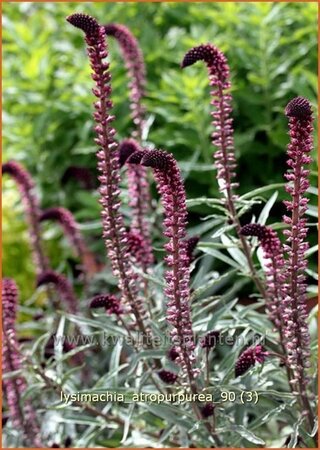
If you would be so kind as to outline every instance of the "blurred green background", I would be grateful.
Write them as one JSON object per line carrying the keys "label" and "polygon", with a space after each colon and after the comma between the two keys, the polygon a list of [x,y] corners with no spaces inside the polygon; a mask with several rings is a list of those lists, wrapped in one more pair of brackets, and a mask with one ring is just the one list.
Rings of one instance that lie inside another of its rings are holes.
{"label": "blurred green background", "polygon": [[[215,174],[209,167],[212,157],[209,90],[206,69],[201,63],[182,72],[179,66],[184,54],[190,47],[206,42],[212,42],[225,52],[230,63],[233,85],[236,150],[239,164],[238,177],[242,193],[267,184],[283,181],[285,166],[285,148],[288,141],[286,120],[283,113],[286,103],[297,94],[308,97],[316,108],[317,78],[317,3],[311,3],[36,3],[18,3],[3,4],[3,80],[4,100],[3,161],[13,158],[22,162],[34,176],[43,208],[60,204],[70,208],[80,222],[92,248],[104,255],[99,218],[99,209],[96,192],[83,191],[77,184],[61,185],[61,178],[68,165],[83,165],[95,172],[95,147],[93,143],[91,79],[82,36],[66,23],[65,16],[77,10],[94,15],[101,23],[118,22],[127,25],[138,39],[145,57],[148,83],[145,101],[151,125],[148,141],[175,154],[184,170],[189,166],[186,184],[188,198],[218,195]],[[34,276],[20,201],[13,182],[5,178],[3,194],[3,274],[16,277],[24,299],[32,293]],[[119,139],[127,137],[132,129],[129,109],[126,74],[116,43],[111,39],[110,46],[115,124]],[[69,255],[66,242],[60,240],[59,229],[52,227],[44,229],[44,235],[54,268],[65,270],[64,261]],[[191,223],[196,223],[208,211],[200,205],[191,212]],[[274,209],[275,220],[279,221],[283,212],[281,194]],[[316,183],[316,168],[313,164],[312,185]]]}

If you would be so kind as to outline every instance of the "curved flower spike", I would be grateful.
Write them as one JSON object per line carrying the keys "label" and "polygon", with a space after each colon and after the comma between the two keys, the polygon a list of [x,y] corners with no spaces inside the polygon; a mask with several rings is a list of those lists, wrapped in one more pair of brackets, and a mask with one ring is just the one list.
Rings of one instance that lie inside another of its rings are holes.
{"label": "curved flower spike", "polygon": [[[189,50],[186,54],[180,67],[184,68],[189,66],[200,60],[204,61],[208,67],[210,84],[213,88],[211,94],[213,98],[212,103],[215,107],[215,111],[212,114],[214,118],[213,124],[215,131],[212,136],[212,142],[218,149],[214,155],[216,161],[217,173],[217,177],[220,182],[220,189],[226,196],[229,203],[235,198],[232,189],[238,185],[231,180],[235,177],[236,160],[234,154],[233,131],[231,115],[232,109],[231,105],[232,97],[228,92],[231,86],[229,67],[225,55],[216,47],[210,44],[203,44]],[[234,217],[236,211],[230,211]]]}
{"label": "curved flower spike", "polygon": [[137,141],[133,140],[135,139],[129,138],[131,139],[125,139],[120,143],[118,148],[119,156],[119,163],[121,168],[127,161],[130,156],[134,153],[140,150],[141,150],[141,148]]}
{"label": "curved flower spike", "polygon": [[140,102],[144,95],[146,80],[145,67],[142,52],[137,41],[128,28],[123,25],[114,23],[111,23],[104,26],[105,31],[107,36],[113,36],[118,41],[128,73],[130,81],[129,83],[131,106],[133,122],[138,128],[138,132],[134,132],[132,135],[141,139],[144,125],[144,119],[145,109]]}
{"label": "curved flower spike", "polygon": [[[169,300],[167,304],[167,322],[173,326],[170,334],[175,348],[179,355],[174,361],[182,367],[183,375],[191,380],[198,375],[199,370],[193,367],[195,360],[194,350],[195,348],[189,300],[190,296],[190,278],[189,259],[187,255],[186,226],[187,220],[186,195],[180,171],[173,155],[162,150],[148,150],[141,159],[141,164],[154,169],[154,175],[159,193],[160,193],[164,210],[164,235],[169,238],[169,242],[164,246],[167,253],[165,260],[169,268],[165,273],[166,285],[165,293]],[[134,153],[129,160],[134,157]]]}
{"label": "curved flower spike", "polygon": [[92,17],[86,14],[82,13],[75,13],[73,14],[68,16],[66,20],[71,24],[77,28],[81,29],[84,33],[90,36],[98,36],[100,32],[100,27],[97,21]]}
{"label": "curved flower spike", "polygon": [[164,370],[159,371],[158,374],[159,378],[164,382],[168,384],[174,384],[176,381],[178,377],[176,373],[166,370],[162,369]]}
{"label": "curved flower spike", "polygon": [[38,200],[34,192],[35,186],[31,176],[27,170],[22,165],[15,161],[10,161],[2,165],[2,174],[7,174],[13,178],[17,184],[24,204],[29,228],[29,232],[32,248],[33,257],[36,267],[37,273],[40,273],[49,268],[48,261],[43,251],[41,240],[39,221],[40,211]]}
{"label": "curved flower spike", "polygon": [[237,377],[242,375],[246,372],[257,363],[263,363],[265,359],[269,354],[261,345],[256,345],[258,346],[248,348],[243,352],[241,354],[238,358],[236,362],[235,369],[235,376]]}
{"label": "curved flower spike", "polygon": [[236,162],[234,148],[234,136],[232,113],[232,97],[230,93],[231,86],[229,65],[226,57],[218,48],[211,44],[202,44],[189,50],[186,54],[181,64],[182,69],[191,65],[199,61],[204,61],[208,68],[209,80],[209,84],[213,88],[211,92],[212,99],[211,104],[215,107],[211,114],[213,118],[212,124],[214,128],[212,136],[212,143],[216,148],[214,155],[217,172],[217,177],[219,188],[225,199],[227,209],[231,220],[234,224],[242,246],[253,279],[262,296],[266,299],[266,292],[256,272],[253,262],[250,249],[245,238],[240,232],[241,225],[237,213],[235,202],[237,197],[234,193],[234,189],[238,187],[238,183],[234,181],[236,174]]}
{"label": "curved flower spike", "polygon": [[[3,379],[3,388],[13,426],[22,431],[26,442],[26,446],[43,448],[40,439],[40,431],[36,414],[29,400],[20,401],[27,388],[26,380],[20,375],[15,376]],[[18,300],[18,291],[15,281],[9,278],[4,278],[2,283],[3,330],[2,345],[2,369],[4,374],[17,371],[20,372],[22,367],[22,362],[16,331],[16,320]]]}
{"label": "curved flower spike", "polygon": [[90,304],[90,308],[99,308],[104,307],[106,311],[110,314],[114,314],[119,315],[123,313],[123,310],[119,300],[115,295],[109,294],[99,294],[97,295],[91,299]]}
{"label": "curved flower spike", "polygon": [[[285,113],[289,119],[289,129],[290,141],[287,152],[289,158],[287,164],[289,168],[285,176],[287,180],[286,190],[291,197],[290,201],[284,202],[289,214],[283,218],[289,229],[285,230],[286,242],[284,249],[288,257],[285,269],[285,296],[283,302],[284,308],[285,336],[287,340],[288,362],[295,375],[294,383],[303,399],[304,403],[308,403],[305,393],[308,381],[305,371],[310,365],[310,336],[307,323],[307,295],[306,274],[307,262],[306,253],[308,246],[306,239],[308,228],[305,216],[308,200],[305,195],[309,185],[308,176],[310,171],[306,168],[311,161],[310,152],[313,147],[313,119],[310,101],[302,97],[297,97],[290,101],[285,109]],[[310,412],[309,417],[310,427],[313,427],[313,418]]]}
{"label": "curved flower spike", "polygon": [[282,344],[284,345],[282,310],[282,302],[284,295],[283,289],[285,280],[284,271],[285,259],[284,261],[283,248],[281,242],[276,232],[269,227],[262,225],[253,223],[245,225],[241,229],[241,233],[245,236],[256,236],[259,240],[266,260],[265,264],[266,280],[266,286],[268,298],[267,306],[270,319],[275,325],[279,331]]}
{"label": "curved flower spike", "polygon": [[111,91],[111,76],[109,70],[109,64],[104,60],[108,55],[105,30],[95,19],[85,14],[76,13],[68,17],[67,21],[76,27],[82,29],[85,33],[85,41],[92,71],[92,77],[95,82],[93,92],[97,99],[95,106],[94,118],[97,124],[95,128],[97,136],[95,140],[99,148],[97,155],[98,161],[98,168],[101,174],[99,178],[101,185],[100,190],[102,207],[103,235],[114,275],[118,278],[123,300],[129,305],[135,317],[138,327],[144,336],[151,333],[144,321],[147,317],[147,313],[139,296],[137,277],[130,265],[130,255],[128,250],[126,233],[123,216],[120,211],[121,202],[119,197],[120,191],[119,185],[120,181],[119,164],[115,135],[115,131],[111,124],[114,118],[111,114],[112,103],[110,99]]}

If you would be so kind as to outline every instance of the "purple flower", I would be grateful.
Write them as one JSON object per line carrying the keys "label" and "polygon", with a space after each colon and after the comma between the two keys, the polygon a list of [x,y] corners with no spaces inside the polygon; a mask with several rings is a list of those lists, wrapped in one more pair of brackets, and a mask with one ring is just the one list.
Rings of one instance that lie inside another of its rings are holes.
{"label": "purple flower", "polygon": [[160,370],[158,373],[159,378],[165,383],[170,384],[174,384],[176,381],[178,377],[177,374],[174,373],[170,371],[166,370],[162,369],[164,370]]}
{"label": "purple flower", "polygon": [[[192,380],[198,373],[198,369],[193,367],[195,359],[194,350],[195,348],[190,311],[190,290],[189,283],[190,279],[189,260],[187,253],[186,228],[187,219],[186,196],[181,174],[173,155],[161,150],[150,150],[145,153],[141,160],[142,165],[153,168],[158,191],[160,193],[164,210],[164,235],[170,240],[165,245],[166,255],[165,260],[169,269],[165,272],[166,286],[165,293],[169,300],[167,304],[167,321],[173,326],[170,334],[174,345],[179,355],[175,361],[183,368],[183,376],[187,376]],[[134,153],[128,160],[130,164],[135,157]]]}
{"label": "purple flower", "polygon": [[110,112],[113,105],[110,99],[111,91],[111,76],[109,72],[109,64],[104,60],[108,55],[104,27],[100,26],[95,19],[85,14],[77,13],[66,18],[68,22],[84,31],[88,54],[92,71],[92,77],[95,82],[93,92],[97,99],[94,105],[95,109],[94,118],[97,124],[95,128],[97,135],[95,141],[99,147],[97,155],[98,161],[98,168],[101,174],[99,178],[101,183],[100,192],[101,196],[103,227],[103,235],[114,275],[119,278],[119,286],[124,302],[130,305],[140,331],[145,335],[149,333],[148,329],[144,323],[147,314],[138,295],[137,276],[130,266],[130,255],[128,250],[126,233],[123,217],[119,210],[121,202],[119,198],[120,190],[119,185],[120,179],[117,146],[114,136],[115,131],[111,124],[114,119]]}
{"label": "purple flower", "polygon": [[200,339],[200,345],[203,349],[204,348],[210,349],[215,348],[218,338],[219,340],[220,333],[217,331],[209,331],[207,334]]}
{"label": "purple flower", "polygon": [[308,229],[304,216],[307,209],[308,198],[304,195],[309,186],[308,176],[310,171],[306,168],[311,161],[310,152],[313,147],[312,133],[313,129],[313,117],[310,102],[301,96],[290,101],[286,108],[285,113],[289,120],[289,129],[290,141],[287,152],[289,158],[287,162],[288,170],[285,176],[287,180],[286,189],[292,200],[284,202],[288,212],[288,216],[284,216],[284,221],[289,227],[284,233],[286,237],[286,244],[284,248],[288,258],[285,268],[285,297],[283,301],[283,317],[285,324],[285,336],[287,343],[288,363],[294,373],[294,377],[292,381],[301,395],[304,395],[308,379],[304,371],[310,366],[310,337],[307,322],[307,297],[306,272],[307,264],[306,253],[308,246],[306,239]]}
{"label": "purple flower", "polygon": [[115,37],[114,38],[118,41],[128,73],[130,81],[129,83],[131,106],[133,122],[138,127],[138,132],[134,132],[133,135],[141,139],[144,125],[144,118],[145,110],[141,103],[141,99],[143,98],[145,91],[145,86],[146,82],[145,75],[145,67],[142,52],[137,41],[128,28],[123,25],[114,23],[111,23],[104,26],[106,35]]}
{"label": "purple flower", "polygon": [[99,294],[97,295],[91,299],[90,304],[90,308],[101,308],[101,307],[105,308],[106,312],[109,314],[114,314],[119,315],[123,313],[123,310],[119,300],[115,295],[109,294]]}
{"label": "purple flower", "polygon": [[236,162],[234,150],[234,136],[232,113],[232,96],[230,93],[231,86],[229,65],[226,56],[216,47],[209,43],[207,44],[202,44],[189,50],[186,54],[181,64],[182,68],[188,67],[200,60],[204,61],[208,69],[209,79],[209,83],[212,88],[211,93],[212,99],[211,103],[214,107],[212,114],[214,131],[212,135],[212,143],[217,149],[214,154],[217,177],[219,188],[225,199],[226,205],[229,215],[229,221],[235,224],[236,231],[240,240],[253,279],[262,296],[266,298],[265,290],[257,274],[253,263],[250,249],[245,238],[241,233],[241,225],[238,217],[235,203],[236,197],[233,190],[239,185],[234,180],[236,173]]}
{"label": "purple flower", "polygon": [[171,347],[168,352],[168,357],[171,361],[175,361],[180,354],[175,347]]}
{"label": "purple flower", "polygon": [[49,284],[53,284],[56,288],[61,298],[67,305],[69,312],[73,314],[77,314],[78,310],[78,301],[73,290],[72,286],[64,275],[55,272],[51,270],[49,270],[38,276],[37,281],[37,287]]}
{"label": "purple flower", "polygon": [[201,409],[202,417],[207,418],[213,415],[214,413],[215,405],[212,403],[208,403],[203,407]]}
{"label": "purple flower", "polygon": [[241,233],[246,236],[254,236],[258,237],[261,246],[263,250],[265,260],[266,286],[266,290],[268,298],[266,306],[267,306],[270,319],[275,325],[279,331],[282,344],[284,344],[282,312],[283,289],[285,277],[284,276],[284,267],[285,263],[282,244],[276,232],[269,227],[258,224],[247,224],[241,228]]}
{"label": "purple flower", "polygon": [[248,348],[243,352],[241,354],[238,358],[236,362],[235,369],[235,376],[237,377],[242,375],[246,372],[257,363],[263,363],[265,359],[268,355],[268,352],[260,345],[256,345],[258,346]]}
{"label": "purple flower", "polygon": [[[43,448],[39,438],[40,432],[36,414],[30,401],[26,400],[22,403],[21,399],[27,388],[27,384],[24,378],[20,374],[3,380],[3,388],[12,422],[12,426],[23,432],[26,446]],[[3,318],[2,355],[2,369],[4,374],[16,371],[21,371],[22,367],[22,360],[16,333],[16,319],[18,299],[18,290],[14,280],[5,277],[2,281],[2,296]]]}
{"label": "purple flower", "polygon": [[37,198],[34,191],[35,189],[34,183],[31,176],[24,167],[15,161],[10,161],[2,165],[2,174],[7,174],[13,178],[17,184],[24,204],[28,223],[33,256],[36,267],[37,273],[41,273],[48,268],[48,261],[44,254],[42,246],[39,222],[40,209]]}
{"label": "purple flower", "polygon": [[[141,247],[137,260],[141,265],[144,271],[146,271],[154,261],[150,236],[150,225],[148,219],[150,213],[149,209],[150,201],[150,197],[149,184],[147,180],[146,168],[139,165],[127,164],[128,189],[129,193],[129,205],[132,209],[132,219],[130,227],[130,232],[141,237],[142,238]],[[120,165],[124,164],[132,154],[142,150],[137,141],[133,139],[124,139],[119,146],[119,155]]]}

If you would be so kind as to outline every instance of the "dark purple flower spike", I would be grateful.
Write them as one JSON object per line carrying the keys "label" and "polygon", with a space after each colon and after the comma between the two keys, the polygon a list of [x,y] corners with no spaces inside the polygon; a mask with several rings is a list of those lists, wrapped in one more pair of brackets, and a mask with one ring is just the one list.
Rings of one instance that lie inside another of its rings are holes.
{"label": "dark purple flower spike", "polygon": [[241,354],[238,358],[236,362],[235,369],[235,376],[237,377],[242,375],[245,373],[258,362],[259,363],[263,363],[265,359],[268,355],[268,352],[260,345],[256,345],[258,346],[248,348],[243,352]]}
{"label": "dark purple flower spike", "polygon": [[231,103],[232,99],[229,90],[231,86],[229,66],[225,55],[217,48],[210,44],[196,46],[187,52],[180,67],[184,68],[191,65],[200,60],[204,61],[208,67],[210,84],[213,89],[211,93],[213,98],[212,105],[215,106],[215,111],[211,114],[214,118],[213,124],[216,129],[212,136],[213,140],[213,145],[219,149],[215,152],[216,166],[218,171],[217,176],[221,183],[220,190],[227,195],[227,200],[231,199],[234,200],[232,189],[238,185],[232,181],[235,176],[236,163],[234,154],[233,131],[231,115],[232,111]]}
{"label": "dark purple flower spike", "polygon": [[92,77],[95,82],[94,94],[97,98],[95,106],[94,118],[97,124],[95,128],[97,135],[95,141],[99,148],[97,155],[98,161],[98,168],[101,174],[99,178],[101,185],[100,190],[102,207],[103,233],[108,254],[112,267],[114,275],[118,278],[123,300],[130,306],[140,330],[145,336],[150,331],[143,321],[147,318],[147,314],[139,297],[137,277],[130,265],[130,254],[128,250],[126,233],[123,216],[120,212],[119,185],[120,179],[118,154],[115,139],[115,131],[111,124],[114,118],[111,114],[112,103],[110,99],[111,91],[111,76],[109,70],[109,64],[104,60],[108,55],[105,30],[95,19],[85,14],[76,13],[68,17],[67,21],[76,27],[82,29],[85,33],[85,41],[92,71]]}
{"label": "dark purple flower spike", "polygon": [[[137,128],[131,135],[141,141],[143,133],[145,110],[141,103],[143,97],[145,92],[145,67],[142,53],[137,41],[128,28],[123,25],[114,23],[111,23],[104,26],[106,35],[114,37],[119,43],[124,62],[128,72],[132,118],[134,123]],[[150,192],[146,169],[141,166],[128,166],[127,170],[130,205],[133,211],[131,231],[139,234],[143,239],[143,249],[145,254],[142,261],[142,268],[145,273],[154,260],[152,250],[150,231],[150,226],[147,219],[150,215]],[[138,150],[139,143],[133,139],[126,139],[119,145],[119,151],[120,165],[122,166],[131,153]],[[145,285],[148,283],[144,280]]]}
{"label": "dark purple flower spike", "polygon": [[268,299],[266,304],[270,319],[275,325],[278,330],[279,330],[282,344],[284,344],[283,327],[282,312],[283,288],[285,279],[283,271],[285,263],[282,244],[276,232],[269,227],[262,225],[252,223],[254,224],[247,224],[241,228],[241,233],[245,236],[255,236],[257,237],[262,248],[265,260],[266,288]]}
{"label": "dark purple flower spike", "polygon": [[19,189],[25,209],[28,223],[33,256],[36,268],[38,274],[49,268],[48,261],[43,251],[41,240],[40,227],[39,223],[40,209],[38,200],[35,194],[35,186],[31,176],[24,167],[15,161],[10,161],[2,165],[2,174],[7,174],[14,179]]}
{"label": "dark purple flower spike", "polygon": [[[142,165],[153,168],[158,191],[159,191],[164,209],[164,234],[170,241],[164,246],[167,253],[165,260],[169,268],[165,273],[166,285],[165,293],[169,300],[167,304],[167,321],[173,326],[170,334],[175,348],[179,355],[175,360],[183,369],[183,377],[187,377],[192,381],[198,373],[198,369],[193,367],[195,359],[194,351],[195,347],[191,320],[189,298],[190,300],[190,289],[189,284],[190,278],[189,259],[187,253],[186,228],[187,220],[186,195],[180,171],[173,155],[161,150],[147,150],[140,161]],[[128,160],[130,164],[135,157],[134,153]]]}
{"label": "dark purple flower spike", "polygon": [[73,314],[77,314],[78,310],[78,301],[73,290],[72,286],[64,275],[55,272],[51,270],[49,270],[38,276],[37,283],[37,287],[50,284],[54,285],[62,300],[62,301],[66,303],[68,311]]}
{"label": "dark purple flower spike", "polygon": [[[17,375],[3,380],[3,388],[9,411],[12,426],[23,433],[26,446],[43,448],[40,439],[40,430],[36,414],[30,400],[20,401],[27,388],[26,380],[20,375]],[[14,280],[5,277],[2,281],[2,297],[3,319],[2,354],[2,370],[4,374],[16,371],[20,371],[22,367],[22,358],[20,353],[16,330],[16,320],[18,301],[18,290]]]}
{"label": "dark purple flower spike", "polygon": [[198,61],[202,61],[207,65],[209,77],[209,83],[212,88],[211,94],[212,98],[211,104],[215,107],[211,114],[213,118],[212,124],[215,130],[212,135],[212,143],[217,149],[214,154],[215,161],[215,165],[217,169],[217,178],[220,190],[226,202],[226,206],[232,222],[235,226],[254,281],[262,296],[266,298],[265,290],[256,272],[252,259],[251,252],[245,237],[240,233],[241,225],[237,213],[235,204],[236,196],[233,190],[239,185],[234,180],[236,173],[236,162],[234,150],[234,136],[232,113],[232,96],[230,92],[231,85],[229,65],[226,56],[216,47],[211,44],[202,44],[189,50],[184,57],[180,67],[185,68],[192,65]]}
{"label": "dark purple flower spike", "polygon": [[71,24],[77,28],[81,29],[88,37],[99,37],[100,33],[100,27],[97,21],[92,17],[86,14],[82,13],[75,13],[67,17],[67,21]]}
{"label": "dark purple flower spike", "polygon": [[215,407],[216,406],[212,403],[208,403],[203,407],[201,408],[201,412],[203,417],[206,418],[213,416]]}
{"label": "dark purple flower spike", "polygon": [[171,347],[168,352],[168,357],[170,360],[174,362],[180,354],[176,349],[175,347]]}
{"label": "dark purple flower spike", "polygon": [[114,37],[119,43],[125,65],[128,71],[131,106],[133,123],[137,126],[137,130],[132,135],[141,139],[144,125],[145,108],[142,106],[141,101],[145,93],[146,76],[145,71],[145,67],[142,52],[137,41],[128,28],[123,25],[114,23],[111,23],[104,26],[106,35]]}
{"label": "dark purple flower spike", "polygon": [[105,309],[108,314],[112,314],[119,315],[123,313],[123,310],[120,301],[115,295],[109,294],[99,294],[97,295],[91,299],[90,304],[90,308],[94,309],[97,308],[105,308]]}
{"label": "dark purple flower spike", "polygon": [[289,131],[290,141],[287,152],[288,156],[288,169],[285,176],[287,180],[286,189],[292,200],[284,202],[289,214],[282,219],[290,227],[284,231],[286,242],[284,249],[288,258],[285,268],[285,276],[286,282],[284,286],[283,317],[285,328],[284,332],[287,343],[288,363],[294,373],[293,385],[300,396],[304,409],[308,414],[310,429],[313,429],[313,414],[308,399],[306,391],[309,379],[305,372],[310,366],[310,336],[307,321],[308,314],[307,309],[307,295],[306,274],[307,262],[306,253],[308,246],[306,239],[308,228],[305,216],[308,200],[305,195],[309,185],[308,177],[309,173],[307,167],[311,161],[310,153],[313,148],[313,118],[311,105],[309,101],[301,96],[290,101],[284,111],[289,120]]}
{"label": "dark purple flower spike", "polygon": [[164,383],[169,384],[174,384],[176,381],[178,377],[177,374],[174,373],[170,371],[164,369],[158,372],[159,379],[160,378]]}

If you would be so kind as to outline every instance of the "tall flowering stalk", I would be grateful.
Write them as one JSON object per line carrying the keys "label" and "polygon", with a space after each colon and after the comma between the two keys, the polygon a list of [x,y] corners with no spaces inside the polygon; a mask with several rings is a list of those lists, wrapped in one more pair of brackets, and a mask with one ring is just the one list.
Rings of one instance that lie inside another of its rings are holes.
{"label": "tall flowering stalk", "polygon": [[129,85],[132,115],[132,118],[137,130],[133,132],[133,136],[141,140],[143,131],[145,109],[141,103],[141,101],[145,93],[146,73],[143,55],[141,50],[137,41],[128,28],[123,25],[114,23],[111,23],[104,26],[104,29],[107,36],[112,36],[118,41],[128,73],[129,79]]}
{"label": "tall flowering stalk", "polygon": [[217,178],[220,190],[226,199],[226,204],[230,217],[234,224],[250,269],[251,274],[254,281],[262,296],[266,299],[266,292],[256,272],[252,259],[251,252],[245,237],[241,233],[241,227],[235,205],[236,196],[233,190],[239,185],[234,180],[235,176],[236,162],[234,151],[234,147],[233,128],[231,115],[232,111],[232,97],[229,91],[231,86],[229,65],[226,56],[216,47],[210,44],[203,44],[189,50],[184,57],[180,67],[185,68],[200,60],[204,61],[208,69],[210,86],[213,88],[211,92],[212,99],[211,103],[214,107],[212,124],[215,130],[212,135],[212,143],[217,149],[214,155],[217,172]]}
{"label": "tall flowering stalk", "polygon": [[297,97],[288,103],[285,113],[289,120],[289,131],[290,141],[287,152],[289,158],[287,162],[289,168],[285,176],[287,180],[286,190],[291,197],[291,201],[284,201],[289,215],[284,217],[285,223],[289,225],[289,229],[284,231],[286,238],[285,252],[288,257],[285,269],[285,297],[283,301],[283,315],[285,326],[285,336],[287,340],[288,363],[294,374],[293,383],[299,395],[302,406],[308,418],[310,429],[314,427],[314,418],[306,392],[309,379],[306,374],[306,370],[310,367],[310,336],[307,321],[307,289],[305,272],[307,265],[306,252],[309,244],[306,240],[307,230],[305,214],[307,207],[308,199],[304,196],[309,186],[308,176],[310,171],[305,167],[311,162],[310,152],[313,147],[313,119],[311,106],[308,100],[302,97]]}
{"label": "tall flowering stalk", "polygon": [[[261,246],[263,250],[263,254],[265,261],[266,291],[268,298],[266,305],[267,311],[270,319],[278,330],[283,354],[287,357],[287,345],[284,330],[283,309],[284,289],[285,277],[284,273],[285,261],[283,251],[283,247],[277,233],[269,227],[259,224],[246,224],[241,229],[241,233],[246,236],[254,236],[258,237]],[[291,381],[293,376],[290,367],[286,364],[288,380],[292,389]]]}
{"label": "tall flowering stalk", "polygon": [[[165,245],[166,255],[165,260],[169,269],[165,274],[166,285],[165,293],[169,300],[167,304],[167,321],[172,327],[170,334],[174,346],[170,350],[170,358],[182,368],[182,378],[184,383],[189,385],[190,390],[195,394],[199,394],[196,379],[200,371],[195,366],[195,345],[192,324],[190,306],[190,246],[186,237],[187,212],[186,205],[186,194],[180,171],[173,155],[162,150],[149,150],[147,151],[137,151],[128,158],[128,164],[140,164],[152,168],[164,209],[164,235],[170,240]],[[205,420],[204,424],[218,446],[223,446],[215,431],[215,426],[206,421],[207,416],[203,414],[199,406],[195,402],[192,406],[198,420]],[[158,374],[165,383],[173,383],[177,379],[176,375],[168,371],[160,371]]]}
{"label": "tall flowering stalk", "polygon": [[[111,23],[104,26],[106,34],[115,38],[119,43],[125,65],[128,71],[130,96],[132,117],[135,127],[132,136],[141,142],[143,135],[145,109],[142,104],[141,101],[145,93],[146,77],[146,73],[143,55],[136,38],[132,34],[128,28],[123,25],[114,23]],[[150,192],[146,169],[142,166],[127,165],[127,171],[130,205],[132,209],[132,216],[131,231],[135,233],[139,233],[143,239],[142,247],[145,254],[143,257],[142,267],[145,272],[153,262],[153,258],[150,234],[150,225],[148,219],[150,212]],[[133,139],[125,139],[120,145],[119,152],[137,151],[138,142]]]}
{"label": "tall flowering stalk", "polygon": [[28,222],[33,256],[36,268],[38,274],[48,269],[48,261],[43,251],[41,240],[40,227],[39,222],[40,210],[38,200],[34,192],[35,186],[31,176],[25,168],[16,161],[10,161],[2,165],[2,174],[7,174],[14,179],[19,189],[24,205]]}
{"label": "tall flowering stalk", "polygon": [[268,298],[267,307],[270,319],[274,324],[281,334],[282,332],[283,323],[282,316],[283,284],[285,279],[283,272],[285,263],[282,244],[276,232],[269,227],[259,224],[252,223],[246,225],[241,228],[241,234],[245,236],[254,236],[258,237],[261,246],[263,250],[263,254],[265,261],[266,287]]}
{"label": "tall flowering stalk", "polygon": [[[129,193],[129,205],[132,209],[132,220],[130,226],[130,232],[141,237],[140,263],[144,271],[147,271],[148,267],[152,264],[154,259],[153,257],[150,233],[150,224],[148,218],[149,217],[150,197],[149,185],[147,178],[146,168],[139,165],[127,164],[128,189]],[[137,141],[133,139],[124,139],[119,146],[119,151],[120,163],[126,161],[130,154],[140,150],[141,148]]]}
{"label": "tall flowering stalk", "polygon": [[[21,398],[28,387],[25,380],[20,374],[3,380],[3,388],[13,426],[17,429],[22,430],[27,446],[38,447],[43,448],[40,439],[40,430],[36,415],[31,403],[27,399],[22,405]],[[17,286],[13,280],[5,277],[2,281],[2,296],[3,318],[2,355],[2,369],[4,374],[16,371],[20,371],[22,367],[22,359],[19,351],[19,347],[16,332],[16,323],[18,296]]]}
{"label": "tall flowering stalk", "polygon": [[119,278],[119,287],[122,293],[124,303],[130,305],[140,331],[145,335],[149,333],[144,321],[147,315],[141,300],[138,295],[137,278],[129,264],[130,256],[127,245],[127,240],[123,217],[120,212],[119,185],[120,178],[119,171],[119,162],[116,142],[114,137],[115,131],[111,124],[114,119],[110,112],[112,105],[110,98],[111,92],[109,65],[105,60],[108,54],[104,27],[100,26],[94,18],[82,13],[76,13],[68,16],[67,21],[85,33],[85,41],[92,71],[92,77],[95,82],[94,94],[98,99],[94,105],[95,109],[94,118],[97,124],[95,128],[97,135],[95,141],[100,148],[97,154],[98,162],[98,169],[101,174],[99,178],[101,183],[100,192],[101,196],[103,227],[103,235],[114,275]]}
{"label": "tall flowering stalk", "polygon": [[[167,304],[167,321],[172,327],[170,334],[178,355],[174,361],[181,366],[184,376],[193,380],[199,371],[193,367],[195,359],[194,351],[195,347],[189,303],[190,297],[190,289],[189,284],[190,280],[189,259],[187,252],[186,227],[187,221],[186,196],[181,174],[173,155],[161,150],[150,150],[145,152],[139,152],[140,164],[153,168],[154,175],[164,208],[164,235],[169,238],[169,242],[164,245],[167,253],[165,260],[169,268],[165,273],[166,285],[165,293],[169,300]],[[137,161],[137,154],[129,157],[128,162]]]}
{"label": "tall flowering stalk", "polygon": [[75,220],[73,215],[70,211],[65,208],[61,207],[52,207],[54,208],[49,208],[42,212],[39,219],[41,223],[42,222],[50,220],[58,222],[61,226],[66,236],[69,240],[75,251],[77,255],[81,260],[85,270],[85,274],[91,274],[97,271],[96,263],[93,256],[90,252],[86,245],[79,229],[79,226]]}

